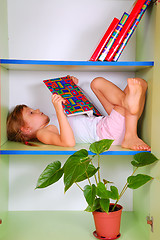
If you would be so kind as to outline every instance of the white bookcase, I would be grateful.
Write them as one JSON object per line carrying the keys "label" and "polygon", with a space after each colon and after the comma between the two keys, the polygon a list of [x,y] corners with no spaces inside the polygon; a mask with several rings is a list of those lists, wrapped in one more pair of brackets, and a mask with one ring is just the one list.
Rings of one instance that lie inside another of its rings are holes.
{"label": "white bookcase", "polygon": [[[125,87],[127,77],[142,77],[148,81],[148,88],[147,99],[144,113],[140,121],[140,135],[151,147],[153,153],[158,157],[160,156],[158,136],[160,132],[158,125],[160,118],[160,113],[158,105],[160,84],[158,80],[160,65],[159,59],[160,51],[159,43],[160,33],[158,25],[160,12],[158,1],[150,5],[142,20],[118,62],[92,62],[88,60],[114,16],[120,18],[124,11],[129,11],[133,1],[87,0],[78,1],[52,0],[45,1],[39,0],[30,1],[22,0],[2,0],[0,4],[0,58],[1,114],[0,184],[0,218],[2,222],[0,226],[0,240],[21,239],[28,240],[33,238],[41,240],[45,238],[62,239],[93,239],[94,224],[91,214],[82,211],[86,207],[83,197],[76,188],[64,195],[61,181],[55,186],[41,191],[34,190],[38,176],[48,163],[59,159],[63,162],[69,155],[81,148],[89,148],[88,144],[83,145],[78,144],[73,148],[64,148],[40,144],[40,147],[31,147],[18,143],[8,142],[6,138],[6,120],[8,112],[16,104],[20,104],[22,100],[34,107],[42,107],[43,111],[50,111],[51,107],[49,98],[50,94],[42,83],[43,79],[68,74],[76,74],[80,80],[80,84],[90,93],[88,86],[93,77],[100,75],[109,79],[122,88]],[[159,206],[158,200],[160,195],[158,181],[134,192],[129,191],[120,203],[125,206],[122,217],[121,240],[155,240],[159,239],[159,226],[160,222],[157,210]],[[123,149],[119,146],[114,146],[102,156],[103,173],[109,179],[114,179],[120,190],[126,178],[132,170],[130,162],[137,151]],[[159,163],[150,170],[145,168],[146,173],[150,171],[158,179],[160,167]],[[154,222],[154,230],[152,233],[146,221],[146,216],[153,216]],[[96,99],[92,96],[97,105],[101,108]]]}

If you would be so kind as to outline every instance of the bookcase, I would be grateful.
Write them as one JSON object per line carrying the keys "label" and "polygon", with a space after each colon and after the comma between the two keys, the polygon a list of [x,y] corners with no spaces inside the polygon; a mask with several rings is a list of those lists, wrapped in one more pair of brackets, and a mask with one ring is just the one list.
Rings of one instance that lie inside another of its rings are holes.
{"label": "bookcase", "polygon": [[[136,38],[134,35],[134,42],[136,39],[136,48],[132,49],[133,40],[126,50],[130,53],[124,57],[123,61],[113,62],[94,62],[84,61],[85,57],[80,55],[78,60],[69,55],[68,60],[65,52],[63,60],[59,60],[57,55],[51,59],[49,54],[47,60],[43,48],[42,53],[43,59],[35,49],[32,54],[30,49],[23,51],[25,57],[21,56],[22,46],[15,42],[11,28],[10,16],[19,3],[20,14],[17,18],[22,16],[24,10],[30,9],[31,15],[35,9],[34,3],[30,8],[31,1],[7,1],[0,1],[0,62],[1,66],[0,75],[1,105],[0,118],[1,116],[0,182],[0,219],[3,221],[0,224],[0,240],[19,239],[29,240],[33,238],[41,240],[45,238],[66,239],[87,239],[94,239],[92,232],[95,230],[91,214],[84,212],[86,206],[82,197],[76,188],[72,190],[63,196],[61,182],[55,189],[50,188],[43,191],[34,190],[37,178],[46,165],[52,161],[59,159],[63,161],[67,157],[75,151],[81,148],[88,149],[88,145],[77,145],[73,148],[66,148],[51,146],[46,146],[42,144],[36,148],[23,145],[19,143],[8,142],[6,138],[6,120],[9,109],[14,96],[18,98],[18,94],[16,88],[29,88],[33,83],[34,91],[37,87],[36,76],[38,76],[38,81],[50,72],[56,74],[71,72],[92,76],[93,73],[110,75],[110,72],[117,73],[113,78],[118,75],[142,77],[148,81],[148,88],[147,99],[144,114],[140,121],[140,134],[145,141],[151,145],[152,152],[158,157],[160,156],[159,135],[160,132],[158,124],[160,119],[160,112],[158,104],[160,98],[159,93],[160,87],[160,83],[158,78],[160,74],[160,49],[159,45],[160,33],[159,29],[160,15],[159,2],[153,3],[148,9],[136,31]],[[159,239],[160,232],[159,227],[160,223],[159,214],[159,201],[160,193],[158,180],[133,193],[129,191],[121,203],[126,205],[122,216],[121,237],[122,240],[130,240],[134,239],[143,240],[155,240]],[[107,172],[108,179],[118,178],[119,186],[120,189],[131,170],[129,164],[133,155],[137,152],[123,149],[118,146],[114,146],[102,156],[102,163],[104,174]],[[37,21],[40,21],[42,8],[48,9],[59,4],[56,0],[54,6],[48,1],[44,3],[35,1],[39,4],[38,13],[36,13]],[[145,172],[159,178],[160,164],[158,163],[150,169],[146,168]],[[103,4],[106,4],[113,9],[113,1],[100,1],[102,6],[97,2],[97,12],[102,10]],[[118,8],[123,9],[126,4],[131,5],[131,1],[117,1],[116,2]],[[153,217],[153,232],[147,223],[146,216]],[[83,5],[87,8],[87,2],[91,5],[90,1],[83,1],[77,5],[80,9]],[[24,27],[32,28],[32,24],[29,19]],[[35,41],[36,35],[33,34],[29,42]],[[25,81],[28,81],[29,76],[33,80],[27,86]],[[71,7],[63,1],[59,1],[61,5],[64,2],[64,7]],[[133,50],[137,50],[135,56],[131,56]],[[46,33],[51,30],[46,25]],[[23,91],[19,91],[19,95],[24,95]],[[72,3],[75,8],[73,1],[69,1],[68,4]],[[8,36],[10,42],[8,51]],[[31,58],[27,58],[28,51]],[[59,26],[62,27],[62,22],[59,22]],[[13,91],[14,84],[16,87]],[[42,95],[38,96],[43,99]]]}

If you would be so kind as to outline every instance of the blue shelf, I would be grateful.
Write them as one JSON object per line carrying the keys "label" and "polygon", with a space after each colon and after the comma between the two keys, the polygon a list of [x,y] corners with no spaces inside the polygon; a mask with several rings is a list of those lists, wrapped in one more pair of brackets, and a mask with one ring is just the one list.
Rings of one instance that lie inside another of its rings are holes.
{"label": "blue shelf", "polygon": [[[74,147],[61,147],[49,145],[41,144],[43,143],[38,143],[38,146],[34,147],[28,146],[21,143],[17,143],[8,141],[3,145],[1,146],[0,153],[2,155],[71,155],[75,152],[81,149],[85,149],[88,151],[89,155],[93,155],[93,154],[89,149],[90,144],[76,144],[76,146]],[[102,155],[133,155],[137,153],[139,153],[139,151],[130,150],[122,148],[120,147],[122,146],[111,146],[109,150],[103,153]]]}
{"label": "blue shelf", "polygon": [[[2,150],[1,152],[0,150],[0,155],[71,155],[76,151],[27,151],[23,150],[25,151],[17,150]],[[134,155],[140,152],[141,151],[129,151],[125,150],[127,151],[108,151],[100,155],[124,155],[122,156],[127,155]],[[89,155],[95,155],[92,152],[88,151]]]}
{"label": "blue shelf", "polygon": [[152,61],[141,61],[137,62],[131,61],[115,62],[111,62],[103,61],[104,62],[98,61],[62,61],[44,60],[27,60],[9,59],[1,59],[0,62],[2,65],[5,64],[17,64],[34,65],[64,65],[81,66],[145,66],[149,67],[154,65],[154,62]]}
{"label": "blue shelf", "polygon": [[0,59],[0,65],[9,70],[68,70],[72,71],[81,70],[85,70],[90,71],[88,70],[97,71],[126,71],[137,71],[146,68],[155,66],[153,61],[142,61],[136,62],[132,61],[116,62],[111,62],[103,61],[105,62],[95,61],[62,61],[42,60],[28,60],[8,59]]}

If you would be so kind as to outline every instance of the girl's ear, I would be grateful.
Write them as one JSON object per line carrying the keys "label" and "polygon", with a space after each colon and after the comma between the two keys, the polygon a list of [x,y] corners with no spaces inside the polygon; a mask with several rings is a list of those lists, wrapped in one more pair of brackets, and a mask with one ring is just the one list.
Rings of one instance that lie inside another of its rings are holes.
{"label": "girl's ear", "polygon": [[21,127],[21,129],[20,129],[23,133],[27,134],[31,132],[31,131],[30,127]]}

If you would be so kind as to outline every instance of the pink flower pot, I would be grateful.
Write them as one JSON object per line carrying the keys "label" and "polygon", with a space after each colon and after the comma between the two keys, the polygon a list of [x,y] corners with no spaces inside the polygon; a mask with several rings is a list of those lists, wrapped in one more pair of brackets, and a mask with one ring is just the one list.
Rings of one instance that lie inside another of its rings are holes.
{"label": "pink flower pot", "polygon": [[[96,234],[94,234],[94,236],[100,239],[117,239],[120,235],[120,231],[121,215],[123,207],[122,206],[117,204],[118,210],[113,212],[109,212],[108,214],[105,212],[96,212],[98,211],[93,212],[93,214],[96,230]],[[111,204],[109,205],[113,205],[115,204]]]}

